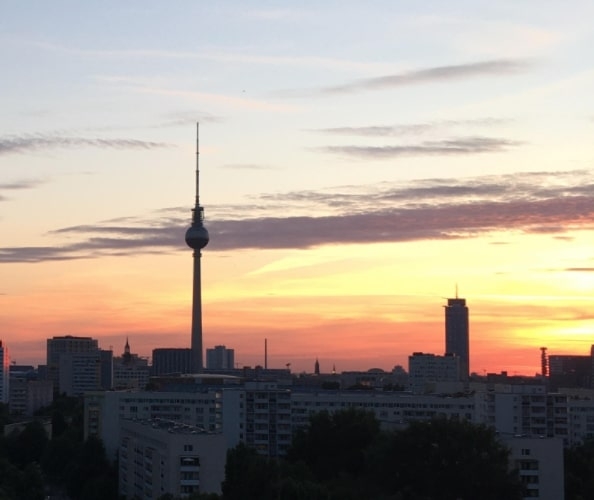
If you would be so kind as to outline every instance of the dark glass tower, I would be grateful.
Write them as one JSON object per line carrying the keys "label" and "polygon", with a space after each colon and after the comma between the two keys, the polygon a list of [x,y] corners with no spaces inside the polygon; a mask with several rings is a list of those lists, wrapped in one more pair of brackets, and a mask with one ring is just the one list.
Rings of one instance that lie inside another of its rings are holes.
{"label": "dark glass tower", "polygon": [[452,354],[458,356],[460,360],[460,377],[462,381],[467,381],[469,377],[469,314],[465,299],[456,297],[448,299],[448,303],[445,307],[445,350],[446,354]]}
{"label": "dark glass tower", "polygon": [[197,126],[196,149],[196,189],[195,206],[192,210],[192,224],[187,230],[185,236],[185,240],[188,246],[194,249],[193,256],[193,294],[192,317],[191,344],[191,361],[192,371],[195,373],[201,372],[203,368],[202,337],[202,319],[201,296],[201,249],[205,247],[209,241],[209,234],[203,224],[204,218],[204,209],[200,206],[199,197],[199,141],[198,124]]}

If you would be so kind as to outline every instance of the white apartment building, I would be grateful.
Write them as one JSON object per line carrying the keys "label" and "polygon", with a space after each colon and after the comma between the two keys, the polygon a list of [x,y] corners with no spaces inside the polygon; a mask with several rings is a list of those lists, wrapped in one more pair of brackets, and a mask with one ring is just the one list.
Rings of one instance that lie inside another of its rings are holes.
{"label": "white apartment building", "polygon": [[221,390],[210,390],[205,392],[160,392],[138,391],[96,391],[85,394],[84,405],[85,439],[89,436],[93,435],[101,438],[105,446],[107,454],[110,458],[115,459],[120,442],[120,422],[126,419],[146,420],[159,419],[187,424],[206,431],[218,433],[222,430]]}
{"label": "white apartment building", "polygon": [[529,500],[564,500],[564,473],[563,450],[563,440],[559,438],[545,438],[502,436],[502,440],[510,450],[510,462],[518,471],[523,484],[526,489],[524,499]]}
{"label": "white apartment building", "polygon": [[568,441],[570,446],[577,445],[585,440],[594,438],[594,399],[573,398],[568,400],[568,412],[569,430]]}
{"label": "white apartment building", "polygon": [[221,493],[221,484],[224,479],[226,455],[224,436],[220,433],[213,434],[192,426],[159,419],[145,421],[122,420],[120,424],[119,471],[119,493],[129,500],[155,500],[167,493],[183,498],[195,493]]}
{"label": "white apartment building", "polygon": [[[510,435],[519,435],[533,437],[554,437],[561,438],[565,446],[570,445],[570,431],[571,425],[569,416],[570,402],[566,395],[557,393],[547,393],[544,385],[499,385],[493,390],[477,391],[477,404],[476,408],[477,422],[483,423],[494,428],[500,433]],[[590,401],[591,406],[594,401]]]}
{"label": "white apartment building", "polygon": [[534,438],[546,441],[550,438],[559,439],[563,445],[577,444],[586,437],[594,435],[594,399],[572,398],[565,394],[547,393],[544,385],[499,385],[481,388],[476,386],[472,394],[458,395],[416,394],[375,390],[298,390],[279,387],[275,382],[261,382],[199,388],[192,384],[188,385],[189,391],[176,390],[172,392],[125,391],[93,392],[85,395],[85,438],[95,434],[103,440],[109,457],[115,460],[121,441],[121,422],[125,419],[147,420],[159,418],[222,434],[223,449],[227,450],[243,442],[269,457],[282,456],[290,446],[294,431],[308,424],[312,414],[322,411],[334,412],[350,408],[372,411],[384,429],[397,429],[405,427],[409,422],[441,417],[485,424],[494,428],[500,436]]}
{"label": "white apartment building", "polygon": [[291,410],[292,402],[292,392],[285,388],[279,388],[275,382],[247,382],[242,388],[223,390],[223,431],[226,435],[228,446],[233,447],[242,442],[255,449],[261,454],[271,457],[283,456],[291,443],[293,430]]}
{"label": "white apartment building", "polygon": [[463,396],[459,397],[430,395],[416,395],[400,392],[366,391],[313,391],[309,392],[292,392],[291,399],[292,424],[294,428],[307,425],[312,414],[322,411],[334,412],[350,408],[355,408],[373,412],[382,427],[388,429],[401,427],[412,421],[419,420],[427,420],[438,417],[451,418],[475,422],[475,396]]}

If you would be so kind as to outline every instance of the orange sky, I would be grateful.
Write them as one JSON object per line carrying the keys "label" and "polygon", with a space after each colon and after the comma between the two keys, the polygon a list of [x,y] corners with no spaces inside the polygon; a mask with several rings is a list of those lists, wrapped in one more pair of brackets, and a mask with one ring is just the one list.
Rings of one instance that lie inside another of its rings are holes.
{"label": "orange sky", "polygon": [[[510,240],[502,253],[501,245],[479,239],[418,243],[328,246],[298,251],[271,250],[203,251],[204,348],[222,344],[235,349],[236,362],[239,366],[264,364],[264,339],[268,339],[268,365],[283,368],[289,362],[293,371],[311,371],[317,357],[323,370],[363,370],[374,367],[390,370],[396,365],[407,367],[407,356],[416,351],[444,354],[443,304],[455,293],[456,283],[470,310],[471,334],[471,370],[480,373],[506,370],[511,374],[535,374],[540,368],[540,346],[548,346],[550,354],[587,354],[592,340],[592,299],[589,295],[591,274],[543,267],[553,254],[560,265],[564,257],[547,236],[521,236],[521,245]],[[101,347],[119,354],[128,335],[133,351],[148,357],[154,347],[184,347],[189,345],[192,258],[190,249],[165,256],[114,257],[97,260],[79,260],[42,265],[22,264],[13,268],[23,280],[20,291],[3,297],[4,338],[18,363],[41,363],[45,355],[45,337],[68,334],[98,337]],[[481,273],[485,261],[493,261],[491,272]],[[34,276],[38,285],[34,291],[26,285]],[[589,239],[590,233],[582,233],[575,240]],[[535,246],[542,249],[538,257],[532,253]]]}

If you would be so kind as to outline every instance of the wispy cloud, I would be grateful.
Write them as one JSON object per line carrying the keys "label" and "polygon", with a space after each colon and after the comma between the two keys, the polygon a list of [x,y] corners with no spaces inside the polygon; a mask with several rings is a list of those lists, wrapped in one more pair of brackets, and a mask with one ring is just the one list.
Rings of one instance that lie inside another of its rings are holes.
{"label": "wispy cloud", "polygon": [[[341,59],[318,56],[299,56],[253,53],[246,51],[245,47],[241,45],[234,47],[219,47],[215,46],[207,47],[201,50],[173,50],[151,49],[119,49],[107,50],[75,47],[44,42],[28,41],[26,43],[38,49],[50,52],[65,54],[72,56],[86,58],[129,59],[134,60],[143,59],[166,60],[199,60],[238,64],[272,66],[276,67],[280,66],[309,68],[309,67],[326,69],[366,71],[373,69],[385,68],[387,64],[367,61],[354,61],[350,59]],[[291,14],[291,12],[278,10],[279,14]]]}
{"label": "wispy cloud", "polygon": [[[492,232],[511,231],[528,234],[549,234],[556,239],[574,230],[594,230],[594,171],[574,171],[570,172],[542,172],[460,179],[428,179],[407,184],[383,184],[364,187],[346,186],[332,190],[296,192],[262,195],[251,206],[212,207],[206,223],[211,239],[206,251],[223,251],[241,249],[257,249],[306,248],[323,245],[471,238]],[[141,253],[168,253],[186,250],[183,234],[189,223],[189,210],[180,208],[162,209],[145,218],[125,217],[90,225],[72,226],[58,229],[51,234],[52,239],[68,236],[69,243],[53,246],[0,248],[0,262],[32,262],[92,258],[108,255],[129,255]],[[575,267],[573,271],[590,269]]]}
{"label": "wispy cloud", "polygon": [[418,123],[395,125],[376,125],[352,127],[339,127],[311,130],[313,132],[318,132],[331,135],[374,137],[393,137],[405,135],[417,135],[429,132],[433,132],[458,127],[489,127],[504,124],[510,121],[502,118],[487,117],[487,118],[468,120],[446,120],[424,123]]}
{"label": "wispy cloud", "polygon": [[226,164],[219,167],[221,168],[233,170],[276,170],[279,168],[274,166],[255,164]]}
{"label": "wispy cloud", "polygon": [[62,148],[75,149],[85,147],[105,148],[116,149],[152,149],[172,146],[166,143],[134,139],[112,138],[95,138],[55,135],[37,134],[25,134],[0,137],[0,155],[29,152],[57,148]]}
{"label": "wispy cloud", "polygon": [[198,111],[195,112],[182,111],[175,113],[170,113],[164,116],[164,121],[158,124],[152,126],[152,128],[161,128],[183,126],[199,123],[218,123],[223,121],[223,118],[212,114]]}
{"label": "wispy cloud", "polygon": [[10,198],[4,194],[4,192],[17,191],[31,189],[33,189],[47,182],[45,180],[35,179],[29,179],[27,180],[19,180],[17,181],[0,183],[0,202],[6,201]]}
{"label": "wispy cloud", "polygon": [[31,179],[29,180],[23,180],[10,182],[0,183],[0,190],[18,190],[29,189],[34,188],[46,182],[41,180],[35,179]]}
{"label": "wispy cloud", "polygon": [[464,155],[482,153],[503,152],[522,143],[501,138],[481,137],[463,137],[436,141],[425,141],[415,144],[380,146],[358,146],[354,145],[332,146],[327,146],[319,149],[326,152],[361,158],[377,158],[381,159],[405,156],[450,155]]}
{"label": "wispy cloud", "polygon": [[423,69],[371,78],[357,80],[346,84],[322,88],[320,92],[326,94],[340,94],[372,90],[380,90],[404,86],[431,83],[440,83],[455,80],[489,76],[514,74],[527,70],[531,65],[527,60],[499,59],[463,64],[432,67]]}
{"label": "wispy cloud", "polygon": [[292,105],[276,103],[251,96],[249,89],[235,94],[226,94],[211,92],[198,91],[186,88],[175,87],[176,83],[164,83],[154,82],[150,79],[122,77],[118,77],[102,75],[94,77],[97,81],[116,86],[135,92],[147,94],[181,98],[187,100],[192,103],[201,102],[213,104],[236,109],[264,110],[280,112],[294,111],[298,109],[296,106]]}

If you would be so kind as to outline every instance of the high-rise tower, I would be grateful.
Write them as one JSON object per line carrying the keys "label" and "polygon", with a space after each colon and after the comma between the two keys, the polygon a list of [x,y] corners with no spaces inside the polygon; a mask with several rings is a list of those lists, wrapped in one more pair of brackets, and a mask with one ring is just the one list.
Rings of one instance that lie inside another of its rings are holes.
{"label": "high-rise tower", "polygon": [[10,361],[9,354],[7,346],[3,346],[2,340],[0,340],[0,403],[9,404],[9,394],[10,372],[9,373]]}
{"label": "high-rise tower", "polygon": [[196,373],[202,371],[203,367],[202,338],[202,318],[201,295],[201,249],[205,247],[209,241],[209,234],[203,224],[204,218],[204,209],[200,206],[199,197],[199,127],[197,123],[196,148],[196,188],[195,205],[192,211],[192,222],[185,235],[185,240],[188,246],[194,250],[193,255],[193,292],[192,315],[191,345],[192,365],[192,371]]}
{"label": "high-rise tower", "polygon": [[446,354],[452,354],[458,356],[460,360],[460,377],[462,381],[467,381],[469,377],[469,314],[465,299],[458,298],[456,293],[456,298],[452,298],[448,299],[448,303],[445,307],[445,350]]}

